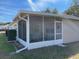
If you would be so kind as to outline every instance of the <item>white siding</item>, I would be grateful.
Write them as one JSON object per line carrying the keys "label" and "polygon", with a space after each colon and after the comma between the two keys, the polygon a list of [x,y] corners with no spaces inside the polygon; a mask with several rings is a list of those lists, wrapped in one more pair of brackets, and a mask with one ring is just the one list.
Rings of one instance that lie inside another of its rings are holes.
{"label": "white siding", "polygon": [[64,19],[63,22],[63,35],[64,43],[67,43],[79,41],[79,21],[74,20],[70,20]]}

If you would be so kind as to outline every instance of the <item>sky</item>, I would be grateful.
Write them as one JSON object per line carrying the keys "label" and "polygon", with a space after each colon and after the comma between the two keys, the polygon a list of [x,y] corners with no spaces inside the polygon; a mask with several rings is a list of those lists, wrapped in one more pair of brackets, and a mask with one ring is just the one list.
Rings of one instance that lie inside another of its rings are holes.
{"label": "sky", "polygon": [[17,14],[17,12],[18,14],[20,10],[24,10],[33,11],[38,11],[45,10],[47,8],[52,9],[56,8],[58,11],[62,13],[63,12],[69,8],[71,6],[72,0],[0,0],[0,22],[12,22],[14,18]]}

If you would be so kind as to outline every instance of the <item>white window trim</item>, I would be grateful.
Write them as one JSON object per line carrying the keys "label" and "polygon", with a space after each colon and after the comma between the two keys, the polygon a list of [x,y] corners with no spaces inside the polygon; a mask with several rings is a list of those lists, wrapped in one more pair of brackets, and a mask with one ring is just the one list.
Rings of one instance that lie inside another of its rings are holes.
{"label": "white window trim", "polygon": [[[57,34],[61,34],[62,35],[61,39],[62,38],[63,41],[63,23],[62,21],[56,21],[55,19],[55,40],[57,40],[56,37]],[[62,28],[62,33],[56,33],[56,23],[61,23],[62,25],[61,24]],[[58,38],[58,40],[59,40],[59,39]]]}
{"label": "white window trim", "polygon": [[[27,30],[27,23],[28,19],[24,19],[24,18],[19,16],[19,20],[17,22],[17,38],[19,38],[19,34],[18,36],[19,32],[18,29],[18,25],[19,21],[24,20],[26,23],[26,28]],[[27,36],[26,37],[26,43],[27,41]],[[27,35],[27,31],[26,30],[26,35]]]}

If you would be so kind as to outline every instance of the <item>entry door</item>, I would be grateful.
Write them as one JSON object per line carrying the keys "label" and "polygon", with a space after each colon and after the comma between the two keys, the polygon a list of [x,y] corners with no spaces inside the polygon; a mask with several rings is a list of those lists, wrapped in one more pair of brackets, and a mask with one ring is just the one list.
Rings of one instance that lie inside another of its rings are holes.
{"label": "entry door", "polygon": [[18,23],[18,32],[19,38],[23,40],[24,41],[26,41],[26,27],[27,29],[26,24],[27,22],[24,20],[20,20]]}
{"label": "entry door", "polygon": [[57,40],[62,39],[62,21],[56,21],[55,24],[56,24],[56,28],[54,29],[56,29],[55,34],[56,32],[56,38],[55,39]]}

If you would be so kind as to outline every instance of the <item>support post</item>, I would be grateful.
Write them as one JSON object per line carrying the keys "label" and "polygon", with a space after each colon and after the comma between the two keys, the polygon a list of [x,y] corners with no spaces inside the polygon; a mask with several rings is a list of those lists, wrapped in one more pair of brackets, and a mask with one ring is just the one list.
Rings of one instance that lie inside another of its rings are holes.
{"label": "support post", "polygon": [[29,49],[29,45],[30,39],[30,29],[29,25],[30,27],[29,18],[29,14],[28,16],[28,20],[26,26],[27,24],[27,33],[26,31],[27,37],[26,35],[27,39],[27,46],[26,44],[27,48],[28,49]]}
{"label": "support post", "polygon": [[65,19],[62,19],[62,39],[64,44],[64,39],[63,36],[64,38],[63,34],[64,36],[63,31],[63,20]]}
{"label": "support post", "polygon": [[43,42],[44,40],[44,17],[43,15],[42,27],[43,37]]}
{"label": "support post", "polygon": [[17,22],[17,27],[16,31],[17,31],[16,41],[17,41],[19,36],[17,35],[19,34],[18,27],[18,19]]}
{"label": "support post", "polygon": [[56,40],[56,19],[54,17],[54,40]]}

